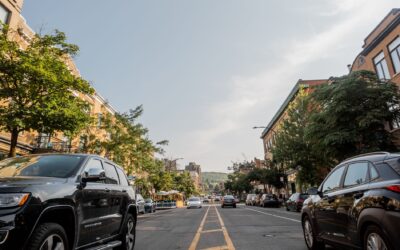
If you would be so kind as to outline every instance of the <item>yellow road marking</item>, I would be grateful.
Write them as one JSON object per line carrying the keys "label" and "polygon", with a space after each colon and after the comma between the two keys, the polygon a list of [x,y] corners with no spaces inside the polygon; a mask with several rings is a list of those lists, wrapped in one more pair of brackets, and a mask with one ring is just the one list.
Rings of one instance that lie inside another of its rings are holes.
{"label": "yellow road marking", "polygon": [[196,233],[193,240],[189,246],[189,250],[196,250],[196,248],[200,239],[202,233],[209,233],[220,232],[222,231],[225,241],[227,245],[208,248],[202,250],[235,250],[235,248],[229,235],[227,231],[223,221],[216,207],[217,206],[214,206],[216,215],[217,215],[219,223],[220,223],[221,229],[219,229],[207,230],[203,231],[204,225],[206,221],[211,206],[209,206],[204,216]]}
{"label": "yellow road marking", "polygon": [[209,233],[216,232],[220,232],[223,230],[221,229],[214,229],[212,230],[208,230],[200,232],[203,233]]}
{"label": "yellow road marking", "polygon": [[231,238],[230,238],[223,221],[216,207],[215,208],[216,212],[221,225],[223,234],[229,250],[235,250],[235,248],[232,242]]}
{"label": "yellow road marking", "polygon": [[189,248],[189,250],[196,250],[197,245],[200,238],[201,232],[203,228],[204,224],[208,214],[210,208],[209,206],[202,220],[200,225],[192,242]]}
{"label": "yellow road marking", "polygon": [[229,250],[228,247],[229,246],[216,246],[218,247],[214,247],[203,249],[201,250]]}

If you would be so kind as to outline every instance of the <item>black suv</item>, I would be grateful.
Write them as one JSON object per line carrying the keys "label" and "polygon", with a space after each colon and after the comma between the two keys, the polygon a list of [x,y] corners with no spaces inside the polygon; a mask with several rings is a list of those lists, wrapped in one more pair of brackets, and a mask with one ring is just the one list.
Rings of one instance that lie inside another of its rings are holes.
{"label": "black suv", "polygon": [[136,214],[135,193],[133,189],[128,183],[126,176],[120,167],[108,160],[95,155],[73,154],[45,154],[11,158],[7,159],[0,162],[0,249],[27,249],[31,250],[80,249],[133,249],[135,241]]}
{"label": "black suv", "polygon": [[323,249],[325,243],[345,246],[353,248],[388,250],[400,249],[400,154],[392,154],[383,152],[362,155],[346,160],[334,168],[319,187],[309,190],[310,197],[305,201],[302,210],[302,222],[305,240],[309,249]]}

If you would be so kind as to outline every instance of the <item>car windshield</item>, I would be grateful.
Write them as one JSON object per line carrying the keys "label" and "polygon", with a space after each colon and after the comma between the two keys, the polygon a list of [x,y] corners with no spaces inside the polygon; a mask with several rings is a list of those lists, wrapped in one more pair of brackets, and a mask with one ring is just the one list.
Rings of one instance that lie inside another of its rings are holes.
{"label": "car windshield", "polygon": [[200,201],[200,199],[195,197],[196,198],[190,198],[189,201]]}
{"label": "car windshield", "polygon": [[4,178],[5,177],[28,176],[49,177],[66,178],[71,176],[75,174],[79,168],[85,156],[65,155],[35,155],[37,156],[18,157],[6,159],[0,162],[0,177]]}
{"label": "car windshield", "polygon": [[228,195],[223,198],[225,199],[234,199],[234,197],[229,195]]}

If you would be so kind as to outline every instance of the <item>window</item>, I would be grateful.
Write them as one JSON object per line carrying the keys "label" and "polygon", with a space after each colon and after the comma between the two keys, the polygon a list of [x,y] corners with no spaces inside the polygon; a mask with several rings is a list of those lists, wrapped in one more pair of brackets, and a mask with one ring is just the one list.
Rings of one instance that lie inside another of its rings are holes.
{"label": "window", "polygon": [[379,175],[377,171],[374,166],[370,165],[370,178],[371,180],[375,179],[379,177]]}
{"label": "window", "polygon": [[79,169],[84,158],[80,156],[58,155],[34,155],[32,156],[21,157],[11,158],[7,159],[0,162],[0,177],[30,176],[49,177],[63,178],[67,178],[75,174]]}
{"label": "window", "polygon": [[391,57],[393,64],[395,72],[395,73],[399,73],[400,71],[400,37],[398,37],[388,46]]}
{"label": "window", "polygon": [[116,171],[114,166],[108,163],[105,163],[104,168],[105,166],[106,177],[108,185],[109,184],[118,184],[118,175]]}
{"label": "window", "polygon": [[119,178],[121,185],[125,186],[129,186],[129,184],[127,180],[126,176],[123,171],[119,168],[116,168],[118,173]]}
{"label": "window", "polygon": [[362,162],[358,163],[350,164],[347,171],[345,179],[344,186],[349,186],[358,185],[363,183],[367,181],[368,175],[368,170],[369,164],[366,162]]}
{"label": "window", "polygon": [[7,24],[8,22],[9,17],[10,13],[1,3],[0,5],[0,20],[3,24]]}
{"label": "window", "polygon": [[324,183],[323,186],[322,192],[325,193],[338,189],[340,187],[340,183],[342,175],[344,170],[344,166],[342,166],[331,173]]}
{"label": "window", "polygon": [[384,57],[384,53],[382,52],[381,52],[373,59],[377,75],[378,75],[379,79],[384,79],[382,80],[390,79],[389,73],[386,61]]}
{"label": "window", "polygon": [[102,123],[102,113],[98,113],[97,116],[97,128],[100,128]]}

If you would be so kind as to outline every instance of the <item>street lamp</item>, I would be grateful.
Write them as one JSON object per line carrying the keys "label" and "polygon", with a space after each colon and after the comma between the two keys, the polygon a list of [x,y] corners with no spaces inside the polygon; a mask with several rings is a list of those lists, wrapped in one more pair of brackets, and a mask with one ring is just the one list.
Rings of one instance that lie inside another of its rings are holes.
{"label": "street lamp", "polygon": [[268,127],[263,126],[253,126],[253,129],[258,129],[263,128],[264,129]]}

